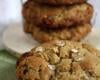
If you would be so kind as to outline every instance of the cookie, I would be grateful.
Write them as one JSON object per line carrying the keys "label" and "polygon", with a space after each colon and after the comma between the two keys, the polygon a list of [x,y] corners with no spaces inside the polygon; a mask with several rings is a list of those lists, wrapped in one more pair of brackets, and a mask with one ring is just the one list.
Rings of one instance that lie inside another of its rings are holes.
{"label": "cookie", "polygon": [[43,28],[36,26],[33,24],[31,24],[27,22],[25,22],[24,25],[24,31],[27,33],[31,34],[34,39],[40,42],[46,42],[54,40],[70,40],[79,41],[84,38],[88,33],[89,35],[89,31],[90,33],[92,28],[91,24],[88,23],[80,25],[73,26],[69,28],[54,29]]}
{"label": "cookie", "polygon": [[86,3],[77,5],[69,6],[53,6],[43,5],[36,3],[32,1],[29,1],[24,4],[22,14],[23,12],[23,16],[25,20],[35,24],[36,25],[43,27],[55,28],[62,27],[70,27],[72,25],[78,24],[82,23],[81,24],[85,23],[90,22],[91,19],[93,14],[93,8],[90,4]]}
{"label": "cookie", "polygon": [[24,21],[23,24],[23,29],[25,33],[30,33],[30,35],[33,31],[33,27],[36,25],[33,26],[33,24],[26,21]]}
{"label": "cookie", "polygon": [[[90,48],[87,44],[75,42],[67,41],[59,40],[61,41],[54,41],[47,43],[41,45],[36,47],[26,54],[22,55],[19,59],[16,68],[16,73],[18,80],[100,80],[100,56],[97,55],[100,54],[100,52],[94,48],[90,46]],[[88,46],[88,48],[86,47]]]}
{"label": "cookie", "polygon": [[80,4],[86,2],[88,0],[28,0],[30,1],[34,1],[45,4],[48,5],[46,4],[53,5],[67,5]]}

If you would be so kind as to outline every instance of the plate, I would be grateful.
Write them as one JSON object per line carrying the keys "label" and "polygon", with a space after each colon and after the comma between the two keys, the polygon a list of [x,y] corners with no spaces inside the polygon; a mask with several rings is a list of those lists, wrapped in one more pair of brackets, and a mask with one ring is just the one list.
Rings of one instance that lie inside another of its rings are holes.
{"label": "plate", "polygon": [[[22,24],[18,23],[13,24],[8,26],[8,30],[7,28],[3,35],[3,40],[5,47],[9,50],[16,53],[13,54],[17,56],[18,56],[28,51],[34,47],[38,45],[39,45],[39,43],[33,39],[30,35],[25,34],[23,30]],[[89,43],[96,47],[98,49],[100,49],[100,28],[94,27],[96,28],[93,28],[92,32],[81,42],[84,42]]]}
{"label": "plate", "polygon": [[38,41],[33,40],[31,36],[24,33],[23,31],[22,24],[20,23],[12,23],[14,24],[10,24],[3,34],[3,41],[5,48],[11,52],[12,54],[13,52],[15,56],[19,56],[24,53],[28,51],[40,43],[36,42]]}

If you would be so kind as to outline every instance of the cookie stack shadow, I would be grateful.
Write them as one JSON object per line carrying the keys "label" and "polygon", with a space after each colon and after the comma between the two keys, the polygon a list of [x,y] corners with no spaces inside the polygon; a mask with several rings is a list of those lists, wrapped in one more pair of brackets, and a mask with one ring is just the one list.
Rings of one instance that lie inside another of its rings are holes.
{"label": "cookie stack shadow", "polygon": [[53,40],[66,40],[79,41],[89,34],[89,31],[90,33],[92,28],[91,21],[93,14],[93,9],[92,5],[87,2],[87,0],[29,0],[23,5],[23,9],[22,12],[24,20],[23,19],[24,25],[24,29],[25,33],[27,33],[31,34],[34,39],[41,43],[46,42]]}

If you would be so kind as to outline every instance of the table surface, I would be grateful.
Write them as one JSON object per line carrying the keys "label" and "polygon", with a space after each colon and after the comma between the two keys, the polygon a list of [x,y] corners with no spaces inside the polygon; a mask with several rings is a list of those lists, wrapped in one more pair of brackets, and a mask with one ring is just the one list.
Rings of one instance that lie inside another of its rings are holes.
{"label": "table surface", "polygon": [[16,80],[15,72],[16,64],[15,66],[17,58],[11,55],[10,54],[10,53],[4,50],[1,50],[0,53],[0,80]]}

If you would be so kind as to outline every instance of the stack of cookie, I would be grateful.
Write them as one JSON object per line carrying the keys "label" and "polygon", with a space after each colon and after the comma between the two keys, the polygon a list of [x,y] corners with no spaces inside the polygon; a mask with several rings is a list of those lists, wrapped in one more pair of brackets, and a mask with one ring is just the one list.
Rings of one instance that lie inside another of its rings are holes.
{"label": "stack of cookie", "polygon": [[91,31],[92,27],[91,23],[91,19],[93,15],[93,7],[88,2],[87,4],[87,0],[29,0],[23,5],[23,9],[24,25],[24,31],[32,35],[34,39],[40,42],[47,42],[53,40],[67,40],[80,41],[82,39]]}

